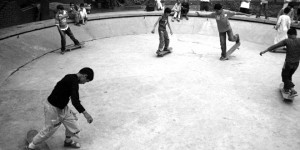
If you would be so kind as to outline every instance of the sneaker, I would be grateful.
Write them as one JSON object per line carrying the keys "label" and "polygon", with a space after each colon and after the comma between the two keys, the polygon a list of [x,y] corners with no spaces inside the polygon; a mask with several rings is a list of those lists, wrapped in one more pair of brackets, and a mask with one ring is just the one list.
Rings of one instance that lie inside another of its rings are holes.
{"label": "sneaker", "polygon": [[221,56],[220,59],[222,61],[228,60],[228,58]]}
{"label": "sneaker", "polygon": [[74,24],[77,26],[82,26],[78,23]]}
{"label": "sneaker", "polygon": [[79,148],[82,146],[77,142],[72,140],[71,142],[66,142],[65,140],[64,145],[64,147],[75,148]]}
{"label": "sneaker", "polygon": [[60,54],[61,52],[62,56],[66,51],[67,50],[61,50]]}
{"label": "sneaker", "polygon": [[175,19],[174,18],[170,21],[174,22]]}
{"label": "sneaker", "polygon": [[240,39],[239,34],[236,34],[237,38],[236,43],[240,43]]}
{"label": "sneaker", "polygon": [[286,94],[290,94],[290,90],[288,89],[283,89],[283,92]]}
{"label": "sneaker", "polygon": [[180,22],[180,19],[177,19],[178,22]]}
{"label": "sneaker", "polygon": [[295,90],[293,89],[295,88],[291,88],[290,92],[292,96],[293,95],[297,95],[297,91]]}
{"label": "sneaker", "polygon": [[35,150],[30,148],[29,147],[29,146],[27,146],[26,145],[25,150]]}

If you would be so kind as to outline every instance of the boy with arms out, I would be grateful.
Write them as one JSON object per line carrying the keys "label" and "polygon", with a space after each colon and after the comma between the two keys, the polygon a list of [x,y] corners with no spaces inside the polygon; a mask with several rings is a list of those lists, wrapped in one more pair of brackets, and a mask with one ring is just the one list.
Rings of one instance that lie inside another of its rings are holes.
{"label": "boy with arms out", "polygon": [[75,38],[70,28],[67,23],[67,20],[68,16],[67,12],[62,5],[58,5],[57,8],[58,11],[55,18],[55,24],[57,25],[59,33],[60,33],[61,39],[61,54],[64,54],[66,50],[66,33],[69,36],[76,46],[78,46],[80,45],[79,41]]}
{"label": "boy with arms out", "polygon": [[292,81],[292,77],[299,65],[300,55],[300,48],[299,50],[300,44],[300,38],[296,38],[297,34],[297,32],[295,28],[290,28],[287,33],[288,35],[288,39],[285,39],[278,43],[269,47],[267,50],[260,52],[260,56],[261,55],[269,51],[271,51],[277,48],[285,46],[287,47],[285,62],[283,67],[282,70],[281,77],[282,75],[282,80],[284,83],[284,89],[283,89],[286,94],[290,94],[290,96],[295,96],[298,94],[297,93],[294,89],[294,84]]}
{"label": "boy with arms out", "polygon": [[93,70],[90,68],[83,68],[76,74],[68,74],[61,80],[57,83],[52,92],[48,98],[44,103],[44,107],[45,123],[44,128],[34,137],[32,142],[25,148],[28,150],[34,150],[38,144],[42,143],[55,133],[61,124],[65,125],[66,130],[65,134],[66,138],[64,142],[64,146],[74,148],[80,148],[80,143],[76,142],[71,139],[72,136],[78,137],[78,133],[80,132],[79,127],[77,123],[77,117],[73,112],[68,106],[70,99],[73,105],[79,113],[82,113],[87,120],[88,123],[92,123],[93,119],[89,113],[85,109],[81,104],[79,98],[79,84],[84,84],[93,80],[94,74]]}
{"label": "boy with arms out", "polygon": [[228,39],[233,42],[240,43],[239,35],[238,34],[234,35],[228,19],[229,18],[235,15],[245,15],[244,13],[228,11],[229,10],[223,10],[222,5],[220,4],[215,4],[214,8],[215,12],[211,13],[206,13],[196,12],[199,16],[210,17],[216,18],[219,34],[221,47],[222,52],[221,55],[220,60],[227,60],[226,53],[226,34],[228,35]]}
{"label": "boy with arms out", "polygon": [[166,9],[165,7],[164,13],[163,15],[159,17],[157,21],[154,25],[154,27],[152,31],[153,35],[155,32],[155,28],[157,24],[159,24],[158,28],[159,38],[160,41],[159,46],[157,52],[157,54],[162,51],[168,51],[169,45],[169,38],[168,33],[166,29],[166,26],[167,24],[170,30],[170,31],[171,36],[173,33],[169,23],[168,15],[169,16],[171,12],[171,9],[167,7]]}

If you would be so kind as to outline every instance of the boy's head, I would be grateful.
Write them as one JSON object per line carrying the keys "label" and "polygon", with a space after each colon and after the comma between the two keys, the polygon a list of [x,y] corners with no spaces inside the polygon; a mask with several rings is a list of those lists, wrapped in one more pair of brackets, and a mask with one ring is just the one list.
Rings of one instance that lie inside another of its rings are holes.
{"label": "boy's head", "polygon": [[289,37],[290,36],[297,36],[297,30],[294,28],[290,28],[287,33]]}
{"label": "boy's head", "polygon": [[94,77],[94,73],[92,69],[87,67],[83,68],[79,71],[80,76],[79,74],[79,84],[84,84],[84,83],[92,81]]}
{"label": "boy's head", "polygon": [[294,4],[293,3],[289,3],[288,6],[289,7],[292,9],[293,7],[294,9]]}
{"label": "boy's head", "polygon": [[177,1],[177,3],[180,3],[182,1],[178,0]]}
{"label": "boy's head", "polygon": [[84,7],[84,3],[81,3],[80,6],[82,9]]}
{"label": "boy's head", "polygon": [[221,13],[222,9],[222,5],[218,3],[219,4],[215,4],[214,7],[214,9],[218,14]]}
{"label": "boy's head", "polygon": [[284,13],[287,14],[290,12],[291,8],[290,7],[286,7],[284,10]]}
{"label": "boy's head", "polygon": [[170,14],[171,13],[171,9],[167,7],[166,7],[164,11],[164,14]]}
{"label": "boy's head", "polygon": [[75,7],[75,4],[72,2],[70,2],[70,7]]}
{"label": "boy's head", "polygon": [[60,14],[64,9],[65,8],[61,5],[57,5],[57,9]]}

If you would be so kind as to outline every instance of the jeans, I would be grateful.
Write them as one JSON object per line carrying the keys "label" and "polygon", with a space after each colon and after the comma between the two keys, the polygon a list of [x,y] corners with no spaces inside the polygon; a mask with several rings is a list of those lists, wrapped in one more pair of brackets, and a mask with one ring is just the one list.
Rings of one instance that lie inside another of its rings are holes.
{"label": "jeans", "polygon": [[284,83],[284,89],[290,89],[294,87],[295,86],[292,81],[292,75],[294,74],[298,67],[299,66],[299,62],[293,63],[285,62],[283,67],[281,77],[282,75],[282,80]]}
{"label": "jeans", "polygon": [[222,52],[221,55],[222,57],[226,57],[226,48],[227,50],[226,45],[226,33],[227,33],[229,41],[235,41],[237,40],[237,36],[233,35],[233,32],[231,28],[230,30],[229,30],[225,32],[219,32],[220,42]]}
{"label": "jeans", "polygon": [[268,18],[267,14],[268,4],[266,3],[264,3],[260,5],[258,13],[256,16],[257,18],[260,17],[261,13],[262,9],[263,10],[266,20]]}
{"label": "jeans", "polygon": [[159,33],[159,38],[160,42],[159,45],[158,50],[162,51],[164,48],[165,50],[168,49],[169,45],[169,40],[170,42],[168,34],[169,33],[165,30],[160,30],[158,31]]}
{"label": "jeans", "polygon": [[69,36],[74,43],[76,45],[80,44],[79,42],[74,36],[70,28],[69,26],[67,30],[60,30],[59,28],[59,32],[61,37],[61,50],[64,51],[66,46],[66,34]]}

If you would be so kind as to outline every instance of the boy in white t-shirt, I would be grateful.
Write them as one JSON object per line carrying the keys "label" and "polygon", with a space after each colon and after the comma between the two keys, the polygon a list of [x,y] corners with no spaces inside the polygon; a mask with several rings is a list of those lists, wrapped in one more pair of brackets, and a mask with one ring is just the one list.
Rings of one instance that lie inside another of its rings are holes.
{"label": "boy in white t-shirt", "polygon": [[79,10],[80,16],[80,22],[84,25],[87,21],[88,20],[87,17],[87,13],[85,7],[84,8],[84,3],[81,3],[80,6],[80,12]]}
{"label": "boy in white t-shirt", "polygon": [[240,8],[240,12],[248,14],[250,13],[250,4],[251,0],[242,0]]}

